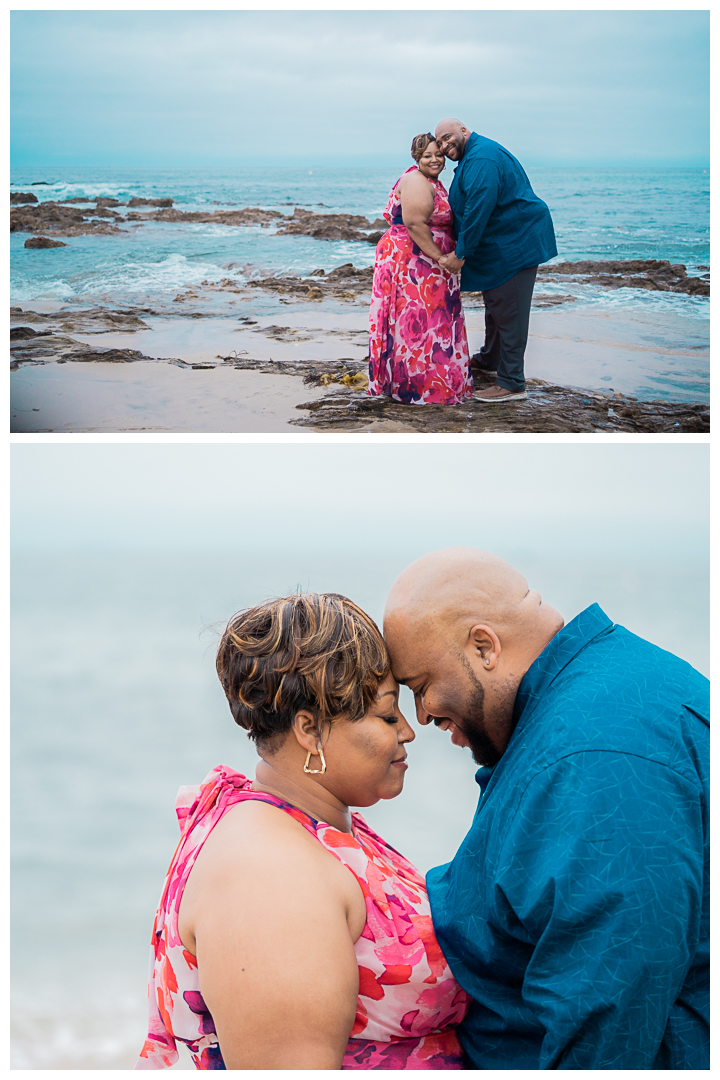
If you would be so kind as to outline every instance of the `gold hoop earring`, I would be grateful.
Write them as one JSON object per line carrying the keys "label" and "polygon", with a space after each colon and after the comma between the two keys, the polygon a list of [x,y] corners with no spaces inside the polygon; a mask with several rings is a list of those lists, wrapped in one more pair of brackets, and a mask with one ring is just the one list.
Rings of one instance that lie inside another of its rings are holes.
{"label": "gold hoop earring", "polygon": [[313,774],[324,774],[326,771],[326,763],[322,748],[319,746],[318,751],[321,761],[321,768],[317,770],[308,768],[310,760],[313,755],[311,751],[308,751],[304,767],[303,769],[304,773]]}

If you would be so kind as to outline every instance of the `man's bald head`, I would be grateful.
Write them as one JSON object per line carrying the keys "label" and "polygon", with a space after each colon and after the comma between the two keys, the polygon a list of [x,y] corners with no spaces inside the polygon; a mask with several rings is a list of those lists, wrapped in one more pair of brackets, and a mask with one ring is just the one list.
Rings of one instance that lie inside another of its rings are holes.
{"label": "man's bald head", "polygon": [[472,133],[463,123],[456,118],[446,118],[437,125],[435,130],[436,140],[441,151],[452,160],[457,161],[462,158],[466,144]]}
{"label": "man's bald head", "polygon": [[407,638],[424,639],[430,636],[437,642],[447,643],[458,638],[465,626],[488,621],[508,632],[518,620],[525,620],[528,614],[523,604],[529,595],[528,583],[525,578],[506,561],[488,552],[472,548],[456,547],[439,550],[422,557],[408,567],[398,578],[392,587],[386,604],[385,617],[386,636],[393,636],[395,628]]}
{"label": "man's bald head", "polygon": [[539,593],[529,589],[527,580],[506,561],[488,552],[457,546],[437,551],[418,559],[401,574],[392,587],[385,607],[384,630],[396,679],[408,685],[415,695],[418,720],[424,724],[432,721],[452,733],[452,742],[470,747],[478,764],[492,764],[503,753],[512,732],[513,705],[521,679],[530,665],[563,624],[562,617],[551,606],[543,605]]}

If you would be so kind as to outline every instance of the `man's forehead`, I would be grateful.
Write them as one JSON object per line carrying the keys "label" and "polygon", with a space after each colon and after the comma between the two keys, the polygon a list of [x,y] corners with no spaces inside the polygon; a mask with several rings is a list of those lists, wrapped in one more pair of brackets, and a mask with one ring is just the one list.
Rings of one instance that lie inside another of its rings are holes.
{"label": "man's forehead", "polygon": [[393,674],[399,683],[405,684],[418,681],[432,674],[454,648],[454,643],[445,636],[422,634],[414,634],[410,631],[391,644],[390,651]]}

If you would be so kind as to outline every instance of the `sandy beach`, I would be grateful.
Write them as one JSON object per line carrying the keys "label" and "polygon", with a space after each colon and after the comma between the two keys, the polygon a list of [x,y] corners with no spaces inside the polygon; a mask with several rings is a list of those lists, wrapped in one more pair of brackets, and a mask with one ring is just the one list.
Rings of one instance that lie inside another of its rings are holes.
{"label": "sandy beach", "polygon": [[[335,416],[333,430],[389,430],[388,423],[400,430],[494,430],[573,430],[542,395],[542,384],[593,393],[601,404],[590,430],[626,430],[611,403],[653,402],[666,379],[678,379],[679,366],[687,375],[687,403],[695,406],[692,430],[703,430],[705,394],[696,389],[707,382],[709,359],[704,339],[681,319],[642,311],[609,313],[537,295],[526,359],[529,396],[523,407],[476,406],[469,422],[465,406],[444,408],[429,427],[425,407],[396,406],[389,420],[377,401],[378,415],[365,415],[360,426],[347,403],[368,403],[362,386],[337,386],[337,377],[366,373],[368,293],[365,289],[308,302],[304,290],[279,297],[274,290],[232,287],[196,289],[179,303],[195,309],[178,313],[125,307],[117,311],[49,302],[11,308],[11,422],[13,432],[151,431],[164,432],[294,432],[312,430],[312,410],[302,409],[332,395],[345,416]],[[465,306],[471,353],[480,350],[484,337],[484,313],[479,301],[470,297]],[[667,429],[686,430],[686,410]],[[655,426],[640,419],[640,430],[657,430]],[[588,430],[585,422],[575,430]]]}

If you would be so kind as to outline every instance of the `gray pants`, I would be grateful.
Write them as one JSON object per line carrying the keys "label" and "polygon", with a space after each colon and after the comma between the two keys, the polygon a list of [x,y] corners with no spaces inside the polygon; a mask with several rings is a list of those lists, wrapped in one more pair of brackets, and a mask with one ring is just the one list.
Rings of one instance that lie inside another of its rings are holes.
{"label": "gray pants", "polygon": [[485,342],[480,354],[476,354],[475,366],[480,369],[497,370],[496,384],[513,392],[519,392],[525,388],[524,371],[524,355],[528,337],[531,302],[537,270],[537,266],[522,270],[501,286],[483,292],[485,308]]}

